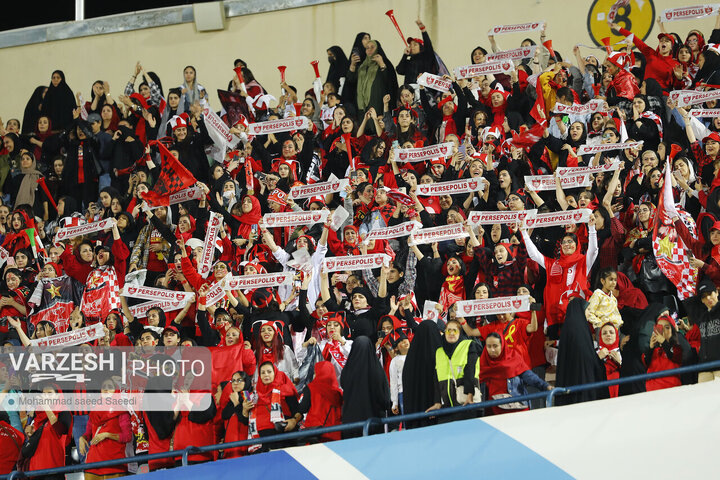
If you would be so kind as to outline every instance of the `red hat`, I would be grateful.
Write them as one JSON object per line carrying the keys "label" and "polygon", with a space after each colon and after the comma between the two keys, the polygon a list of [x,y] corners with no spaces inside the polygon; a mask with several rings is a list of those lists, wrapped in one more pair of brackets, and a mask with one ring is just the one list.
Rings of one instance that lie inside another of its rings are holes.
{"label": "red hat", "polygon": [[661,315],[657,319],[656,323],[662,320],[666,321],[672,326],[674,330],[677,330],[677,325],[674,319],[669,315],[670,314],[666,312]]}
{"label": "red hat", "polygon": [[164,336],[165,332],[170,331],[174,332],[176,335],[181,336],[177,327],[170,325],[172,326],[168,326],[163,329],[163,334]]}
{"label": "red hat", "polygon": [[248,126],[248,121],[246,117],[242,114],[240,114],[240,116],[237,121],[233,124],[233,127],[236,127],[240,125],[245,127],[247,130]]}
{"label": "red hat", "polygon": [[323,206],[327,206],[323,195],[316,195],[318,196],[313,196],[308,198],[305,203],[306,208],[307,208],[313,203],[319,203]]}
{"label": "red hat", "polygon": [[255,268],[255,269],[258,274],[262,274],[267,273],[265,267],[256,260],[255,260],[247,262],[244,266],[244,267],[248,267],[249,266]]}
{"label": "red hat", "polygon": [[660,33],[657,38],[660,40],[664,38],[665,38],[670,41],[674,46],[675,42],[675,38],[672,35],[665,33]]}
{"label": "red hat", "polygon": [[52,266],[55,271],[57,276],[61,276],[63,275],[63,271],[61,266],[58,264],[54,262],[48,262],[50,263],[46,264]]}
{"label": "red hat", "polygon": [[720,221],[715,221],[712,225],[709,231],[716,230],[720,230]]}
{"label": "red hat", "polygon": [[628,55],[622,52],[612,52],[608,54],[606,61],[607,60],[618,68],[628,70],[630,66],[629,59]]}
{"label": "red hat", "polygon": [[711,140],[720,143],[720,133],[716,132],[712,132],[707,136],[703,138],[702,143],[706,144],[708,140]]}
{"label": "red hat", "polygon": [[279,189],[274,189],[268,197],[268,201],[273,201],[283,206],[287,206],[287,194],[283,191]]}
{"label": "red hat", "polygon": [[139,102],[143,109],[147,110],[151,107],[150,106],[147,101],[141,94],[137,93],[130,94],[130,98],[133,99],[137,100]]}
{"label": "red hat", "polygon": [[170,124],[172,128],[173,132],[174,131],[178,128],[182,127],[187,128],[188,125],[186,120],[181,116],[175,115],[170,120]]}
{"label": "red hat", "polygon": [[482,133],[482,138],[483,142],[485,142],[487,138],[488,135],[492,135],[496,137],[496,139],[501,139],[503,138],[502,131],[499,126],[491,126],[483,128]]}
{"label": "red hat", "polygon": [[415,42],[422,46],[424,45],[424,43],[422,39],[418,38],[408,37],[406,40],[408,44],[411,42]]}

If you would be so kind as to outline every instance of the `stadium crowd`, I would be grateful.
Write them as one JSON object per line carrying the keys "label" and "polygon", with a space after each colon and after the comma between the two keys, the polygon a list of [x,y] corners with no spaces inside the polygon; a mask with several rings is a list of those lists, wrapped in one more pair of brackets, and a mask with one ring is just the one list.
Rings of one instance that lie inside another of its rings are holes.
{"label": "stadium crowd", "polygon": [[[475,76],[445,67],[423,23],[417,20],[418,34],[390,55],[369,33],[359,32],[349,50],[330,46],[326,79],[307,85],[261,83],[241,58],[233,62],[238,74],[217,92],[224,107],[218,114],[208,107],[211,92],[198,81],[220,82],[216,75],[185,66],[181,79],[161,79],[138,62],[123,89],[112,89],[106,79],[94,82],[86,102],[67,85],[62,71],[53,71],[49,86],[37,86],[21,118],[0,122],[0,227],[3,267],[0,302],[0,341],[5,355],[102,323],[103,330],[92,346],[204,346],[213,351],[213,401],[208,409],[184,411],[16,411],[7,402],[32,389],[62,396],[54,383],[33,385],[7,361],[0,362],[0,384],[3,391],[1,472],[39,469],[246,439],[258,439],[256,446],[189,455],[191,463],[245,455],[293,443],[262,444],[263,436],[399,414],[432,410],[564,386],[616,378],[720,359],[720,120],[717,95],[698,106],[712,112],[695,115],[678,91],[712,91],[720,87],[720,18],[708,38],[703,32],[661,33],[647,42],[614,24],[624,43],[583,53],[554,51],[542,27],[539,39],[525,38],[511,67]],[[650,380],[558,397],[558,403],[571,403],[713,380],[720,371]],[[491,34],[489,47],[467,48],[469,64],[482,67],[504,54]],[[127,475],[128,465],[87,470],[88,479]],[[482,413],[495,415],[538,407],[515,401]],[[125,388],[109,377],[100,391],[111,396]],[[512,307],[481,313],[500,305],[476,300],[511,298]],[[179,459],[150,461],[150,469],[173,467]],[[285,273],[269,287],[250,280]],[[551,225],[533,228],[532,219],[548,218]],[[181,301],[164,301],[163,291],[173,291]],[[338,440],[341,434],[329,434],[312,441]]]}

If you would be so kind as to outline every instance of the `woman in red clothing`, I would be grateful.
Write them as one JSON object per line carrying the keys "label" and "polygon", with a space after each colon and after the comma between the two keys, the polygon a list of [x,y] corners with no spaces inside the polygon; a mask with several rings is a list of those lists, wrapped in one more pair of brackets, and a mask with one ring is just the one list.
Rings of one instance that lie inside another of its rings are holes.
{"label": "woman in red clothing", "polygon": [[[23,447],[22,456],[29,459],[28,470],[40,470],[65,466],[65,454],[66,436],[71,432],[72,418],[70,412],[66,411],[59,412],[53,411],[49,405],[54,401],[61,401],[62,393],[56,385],[48,385],[43,388],[43,397],[47,400],[40,411],[36,411],[31,424],[26,427],[26,433],[30,438],[30,448],[35,447],[32,451],[28,451]],[[57,478],[64,478],[64,475],[58,475]]]}
{"label": "woman in red clothing", "polygon": [[[598,332],[598,347],[597,352],[598,356],[604,363],[608,380],[618,379],[620,375],[619,369],[622,363],[622,358],[619,348],[619,337],[617,328],[612,323],[608,322],[601,326]],[[610,397],[618,397],[619,385],[613,385],[609,387]]]}
{"label": "woman in red clothing", "polygon": [[[334,426],[342,423],[342,415],[343,393],[339,385],[333,364],[327,360],[315,364],[315,372],[313,380],[306,386],[301,395],[299,406],[300,413],[307,413],[303,428],[314,428]],[[334,432],[319,436],[321,441],[340,440],[342,432]]]}
{"label": "woman in red clothing", "polygon": [[[252,391],[252,386],[251,379],[248,374],[242,371],[234,372],[230,381],[224,390],[229,390],[228,395],[223,394],[221,399],[222,417],[225,430],[224,443],[245,440],[248,438],[248,428],[246,424],[241,421],[243,409],[243,404],[247,398],[248,400]],[[226,449],[223,454],[223,458],[232,458],[242,456],[247,454],[248,446],[235,448]]]}
{"label": "woman in red clothing", "polygon": [[18,459],[20,455],[20,451],[24,440],[22,433],[11,425],[9,417],[5,411],[0,412],[0,474],[8,474],[14,470]]}
{"label": "woman in red clothing", "polygon": [[[94,410],[90,412],[86,430],[80,438],[79,445],[79,450],[82,455],[86,455],[86,463],[104,461],[122,458],[126,457],[125,450],[126,444],[132,440],[132,432],[130,414],[124,409],[113,409],[106,411]],[[121,477],[127,474],[127,464],[109,467],[88,469],[85,473],[85,479],[90,480]],[[101,397],[106,401],[118,395],[117,388],[114,382],[110,377],[103,381],[101,388]]]}
{"label": "woman in red clothing", "polygon": [[[642,41],[639,36],[633,34],[633,42],[645,57],[647,62],[645,69],[645,79],[652,78],[658,81],[663,90],[667,91],[671,90],[676,79],[673,71],[675,67],[682,66],[673,58],[674,36],[664,33],[658,34],[658,48],[654,50]],[[625,37],[632,35],[632,32],[620,27],[617,23],[611,23],[611,29],[618,32]]]}
{"label": "woman in red clothing", "polygon": [[[257,398],[255,402],[247,400],[243,403],[243,421],[248,421],[248,438],[258,438],[273,435],[280,432],[289,432],[295,430],[302,417],[298,410],[297,392],[290,379],[270,362],[265,362],[260,365],[259,376],[255,389],[257,393]],[[248,449],[252,453],[261,449],[266,452],[270,445],[253,445]]]}
{"label": "woman in red clothing", "polygon": [[[680,367],[682,362],[682,349],[678,341],[677,327],[673,318],[669,315],[666,309],[657,319],[650,341],[650,352],[643,354],[643,362],[647,367],[647,373],[651,373]],[[646,380],[646,391],[658,390],[682,385],[681,380],[679,375]]]}

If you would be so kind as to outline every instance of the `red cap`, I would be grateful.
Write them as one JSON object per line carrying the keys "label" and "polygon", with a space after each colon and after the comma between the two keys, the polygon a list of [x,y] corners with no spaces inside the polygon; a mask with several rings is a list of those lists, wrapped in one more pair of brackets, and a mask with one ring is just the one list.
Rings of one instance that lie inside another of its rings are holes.
{"label": "red cap", "polygon": [[710,231],[716,230],[720,230],[720,221],[715,221],[709,230]]}
{"label": "red cap", "polygon": [[171,331],[180,336],[180,335],[179,331],[177,327],[170,325],[172,326],[168,326],[163,329],[163,336],[167,331]]}
{"label": "red cap", "polygon": [[712,132],[707,136],[703,138],[702,143],[706,144],[708,140],[711,140],[720,143],[720,133],[716,132]]}
{"label": "red cap", "polygon": [[665,38],[670,41],[674,46],[675,42],[675,38],[672,35],[665,33],[660,33],[657,38],[660,40],[664,38]]}

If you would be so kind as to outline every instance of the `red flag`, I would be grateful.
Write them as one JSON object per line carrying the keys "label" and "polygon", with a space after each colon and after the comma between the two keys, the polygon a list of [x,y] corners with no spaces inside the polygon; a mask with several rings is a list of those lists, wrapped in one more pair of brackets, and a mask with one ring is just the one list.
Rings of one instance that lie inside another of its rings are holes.
{"label": "red flag", "polygon": [[513,137],[511,141],[512,145],[518,148],[522,148],[529,149],[538,142],[543,135],[544,131],[547,126],[547,122],[545,119],[541,119],[541,121],[530,128],[518,134],[513,133]]}
{"label": "red flag", "polygon": [[[678,295],[681,300],[694,296],[699,271],[691,266],[687,248],[677,232],[672,220],[667,213],[666,202],[674,202],[671,187],[671,169],[669,158],[666,162],[663,191],[659,196],[653,231],[653,250],[658,266],[663,273],[677,288]],[[678,212],[692,234],[695,229],[694,220],[684,212]]]}
{"label": "red flag", "polygon": [[157,141],[152,141],[148,144],[157,146],[160,152],[162,159],[160,174],[151,191],[142,195],[143,199],[151,206],[169,206],[169,196],[182,190],[193,186],[197,181],[194,177],[170,152],[163,144]]}

